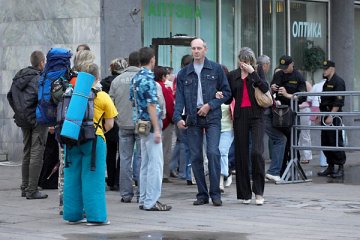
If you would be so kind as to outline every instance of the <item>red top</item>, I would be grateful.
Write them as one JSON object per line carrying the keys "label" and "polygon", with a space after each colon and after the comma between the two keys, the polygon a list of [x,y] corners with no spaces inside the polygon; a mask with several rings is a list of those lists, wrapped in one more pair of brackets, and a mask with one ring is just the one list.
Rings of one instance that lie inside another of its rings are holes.
{"label": "red top", "polygon": [[174,111],[174,98],[172,90],[170,87],[166,87],[163,81],[157,81],[161,86],[165,102],[166,112],[166,116],[164,120],[163,118],[163,129],[167,129],[166,128],[170,123],[172,123],[172,119]]}
{"label": "red top", "polygon": [[246,78],[242,79],[243,81],[243,93],[241,105],[240,107],[243,108],[247,107],[251,107],[251,104],[249,96],[246,82]]}

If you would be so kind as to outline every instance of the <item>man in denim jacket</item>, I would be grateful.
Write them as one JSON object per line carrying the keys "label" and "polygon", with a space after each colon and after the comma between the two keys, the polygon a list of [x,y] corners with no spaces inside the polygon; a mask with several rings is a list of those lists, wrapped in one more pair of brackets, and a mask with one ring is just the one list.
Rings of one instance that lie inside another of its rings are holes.
{"label": "man in denim jacket", "polygon": [[[219,186],[220,178],[220,159],[219,144],[221,125],[221,119],[222,115],[220,106],[230,98],[231,94],[229,84],[221,65],[207,59],[205,56],[207,52],[206,42],[199,38],[195,38],[191,43],[191,49],[194,61],[182,69],[177,76],[177,84],[175,109],[173,119],[179,129],[188,128],[188,140],[191,158],[192,169],[197,183],[198,190],[197,199],[193,204],[196,205],[201,205],[209,203],[209,197],[211,197],[214,206],[222,206],[221,195]],[[208,165],[209,169],[210,187],[209,192],[205,180],[202,149],[204,133],[206,137]],[[218,99],[214,97],[217,91],[222,92],[222,98]],[[182,111],[185,107],[186,121],[181,118]]]}

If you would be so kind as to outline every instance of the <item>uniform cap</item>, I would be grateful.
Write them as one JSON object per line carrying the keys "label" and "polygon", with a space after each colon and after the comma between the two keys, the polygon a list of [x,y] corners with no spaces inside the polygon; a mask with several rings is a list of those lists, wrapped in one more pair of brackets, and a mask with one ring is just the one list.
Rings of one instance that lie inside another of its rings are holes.
{"label": "uniform cap", "polygon": [[330,67],[335,67],[335,62],[334,62],[330,60],[325,60],[323,63],[323,69],[328,69]]}
{"label": "uniform cap", "polygon": [[279,59],[279,68],[283,70],[287,68],[289,64],[293,63],[293,60],[291,56],[285,55],[283,56]]}

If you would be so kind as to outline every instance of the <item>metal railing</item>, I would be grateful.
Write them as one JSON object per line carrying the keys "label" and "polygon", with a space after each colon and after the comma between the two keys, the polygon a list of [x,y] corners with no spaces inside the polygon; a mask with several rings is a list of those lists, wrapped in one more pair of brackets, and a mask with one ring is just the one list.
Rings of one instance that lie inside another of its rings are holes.
{"label": "metal railing", "polygon": [[[351,144],[347,144],[346,146],[339,146],[338,138],[340,130],[351,131],[360,130],[360,126],[347,126],[340,124],[343,126],[323,125],[322,124],[316,125],[301,125],[300,118],[302,116],[320,116],[322,120],[327,116],[331,115],[335,118],[345,119],[348,117],[360,117],[360,110],[354,108],[354,100],[360,100],[360,91],[331,91],[327,92],[320,92],[316,93],[308,92],[299,92],[294,94],[295,97],[291,100],[291,110],[296,113],[294,124],[291,130],[291,159],[287,165],[287,167],[281,177],[282,181],[278,183],[297,183],[313,181],[307,177],[299,161],[298,162],[296,151],[299,150],[315,150],[338,151],[340,150],[345,151],[360,151],[360,146],[351,146]],[[349,103],[349,106],[345,106],[348,111],[336,112],[300,112],[298,101],[299,96],[318,96],[319,98],[322,96],[343,96],[351,99],[345,103]],[[298,130],[336,130],[336,142],[335,146],[323,146],[319,145],[303,146],[298,146]]]}

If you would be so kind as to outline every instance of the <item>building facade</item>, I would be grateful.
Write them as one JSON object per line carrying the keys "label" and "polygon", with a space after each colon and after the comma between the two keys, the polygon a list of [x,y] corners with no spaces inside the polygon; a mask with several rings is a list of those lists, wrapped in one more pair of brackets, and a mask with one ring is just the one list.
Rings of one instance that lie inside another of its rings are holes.
{"label": "building facade", "polygon": [[[2,87],[0,94],[0,153],[7,153],[10,160],[21,161],[22,138],[20,129],[16,127],[12,119],[13,113],[7,102],[6,96],[16,71],[29,65],[29,57],[32,51],[41,50],[45,53],[52,47],[65,47],[74,51],[79,43],[88,43],[96,55],[96,62],[101,66],[102,78],[109,74],[108,66],[113,58],[126,57],[131,52],[143,46],[150,46],[154,38],[189,38],[199,36],[206,40],[209,49],[207,57],[225,65],[231,70],[237,67],[237,54],[240,48],[246,46],[252,48],[257,55],[266,54],[272,59],[272,69],[276,68],[277,60],[282,54],[293,55],[296,67],[302,71],[309,81],[312,77],[315,83],[322,78],[322,70],[316,70],[313,75],[307,68],[306,50],[316,46],[317,54],[324,54],[325,58],[331,58],[336,62],[337,72],[345,79],[348,90],[360,90],[360,29],[354,26],[360,26],[360,1],[346,0],[221,0],[44,0],[35,1],[14,0],[0,0],[0,82]],[[157,61],[159,65],[171,66],[177,71],[180,66],[180,60],[183,55],[190,53],[189,46],[159,45]],[[359,121],[355,119],[346,124],[355,124]],[[357,101],[354,106],[360,106]]]}

